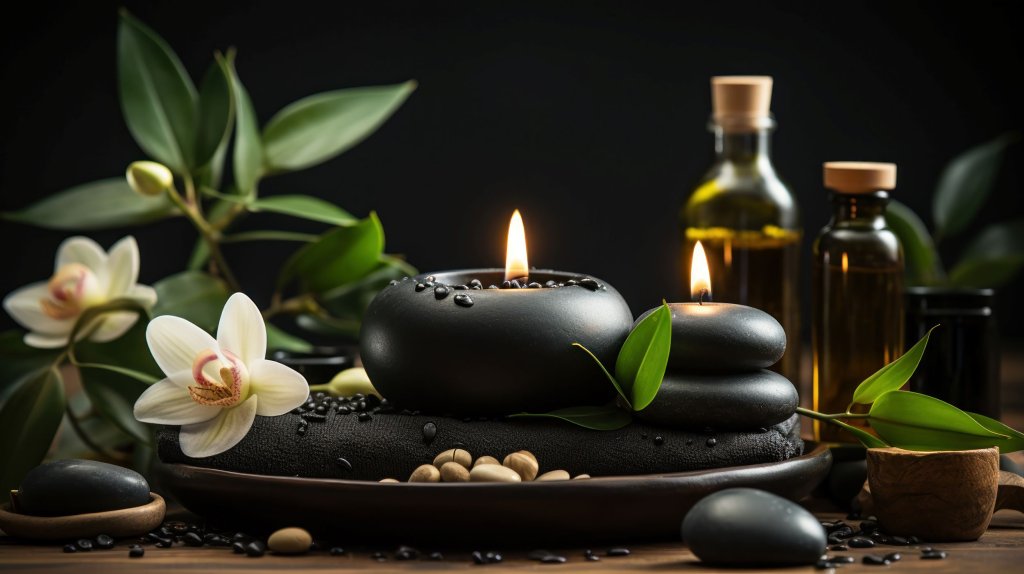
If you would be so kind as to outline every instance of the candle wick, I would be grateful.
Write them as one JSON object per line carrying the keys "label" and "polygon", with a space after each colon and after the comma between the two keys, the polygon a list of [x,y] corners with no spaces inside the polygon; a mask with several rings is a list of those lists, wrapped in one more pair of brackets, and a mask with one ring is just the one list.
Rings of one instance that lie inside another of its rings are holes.
{"label": "candle wick", "polygon": [[706,288],[702,288],[700,292],[698,299],[698,304],[702,306],[705,298],[708,294],[708,290]]}

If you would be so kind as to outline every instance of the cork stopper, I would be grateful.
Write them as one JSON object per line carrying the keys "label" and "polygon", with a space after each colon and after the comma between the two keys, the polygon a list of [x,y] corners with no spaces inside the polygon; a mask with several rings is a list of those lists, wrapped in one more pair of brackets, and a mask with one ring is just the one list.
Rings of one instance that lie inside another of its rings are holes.
{"label": "cork stopper", "polygon": [[881,190],[893,190],[896,186],[896,165],[892,163],[860,162],[825,162],[824,167],[824,187],[843,193],[869,193]]}
{"label": "cork stopper", "polygon": [[728,131],[751,131],[772,125],[770,108],[773,80],[772,76],[717,76],[711,78],[713,116],[713,120]]}

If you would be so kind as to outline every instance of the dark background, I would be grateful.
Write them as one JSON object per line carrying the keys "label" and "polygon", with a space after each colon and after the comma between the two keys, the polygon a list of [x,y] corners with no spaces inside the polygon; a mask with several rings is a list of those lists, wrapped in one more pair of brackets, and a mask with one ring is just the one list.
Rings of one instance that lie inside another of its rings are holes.
{"label": "dark background", "polygon": [[[804,253],[830,214],[819,166],[826,160],[879,160],[899,163],[898,197],[930,221],[930,198],[942,166],[958,152],[1007,131],[1024,129],[1019,81],[1023,41],[1013,3],[809,2],[554,3],[428,2],[356,7],[348,3],[254,2],[235,4],[174,2],[126,2],[128,8],[170,42],[194,78],[204,73],[214,50],[238,46],[237,66],[262,123],[291,101],[322,90],[417,79],[420,88],[382,130],[340,158],[310,170],[264,180],[261,193],[307,193],[327,198],[360,216],[376,209],[385,225],[388,251],[404,254],[422,270],[503,265],[508,216],[516,206],[525,214],[531,264],[594,274],[616,285],[637,313],[680,291],[678,210],[712,157],[712,138],[705,128],[710,109],[709,77],[718,74],[770,74],[776,78],[773,109],[780,125],[774,140],[775,163],[801,204],[807,238]],[[144,158],[124,126],[117,97],[115,55],[118,2],[56,3],[21,3],[19,16],[6,18],[2,40],[2,137],[0,141],[0,210],[16,209],[71,185],[121,174],[130,161]],[[67,234],[0,222],[3,261],[0,294],[49,276],[56,246]],[[149,283],[183,268],[195,235],[186,222],[178,220],[133,230],[142,248],[142,282]],[[294,244],[229,249],[247,291],[264,305],[278,267]],[[1021,145],[1012,148],[995,194],[966,238],[991,221],[1021,216]],[[1020,278],[999,295],[1000,321],[1005,334],[1022,336]],[[248,228],[267,228],[281,223],[261,214],[244,222]],[[89,233],[106,247],[128,231]],[[954,261],[964,238],[943,248],[947,263]]]}

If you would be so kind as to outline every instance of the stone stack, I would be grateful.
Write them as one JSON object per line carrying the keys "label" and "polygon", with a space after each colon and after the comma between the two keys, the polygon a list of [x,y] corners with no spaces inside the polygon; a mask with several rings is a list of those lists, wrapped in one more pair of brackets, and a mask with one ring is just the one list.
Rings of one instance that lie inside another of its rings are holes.
{"label": "stone stack", "polygon": [[655,425],[691,430],[740,431],[755,431],[768,428],[791,417],[799,404],[798,391],[786,377],[767,369],[781,358],[786,348],[786,337],[783,328],[773,317],[755,308],[733,306],[728,317],[697,317],[685,312],[684,304],[669,304],[672,314],[672,344],[666,372],[660,389],[653,402],[636,415]]}

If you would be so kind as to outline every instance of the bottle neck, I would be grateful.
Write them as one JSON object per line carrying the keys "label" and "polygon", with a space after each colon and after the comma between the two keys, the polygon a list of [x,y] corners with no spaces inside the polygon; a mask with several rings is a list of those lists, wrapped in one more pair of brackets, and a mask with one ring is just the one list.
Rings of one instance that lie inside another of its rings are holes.
{"label": "bottle neck", "polygon": [[853,194],[832,192],[833,212],[832,224],[840,226],[880,229],[885,227],[885,210],[889,200],[888,192],[882,190],[870,193],[861,193]]}
{"label": "bottle neck", "polygon": [[752,131],[734,132],[726,132],[721,125],[713,124],[712,129],[715,135],[715,147],[717,160],[721,162],[729,162],[739,164],[761,164],[771,167],[770,147],[771,135],[771,128],[763,128]]}

